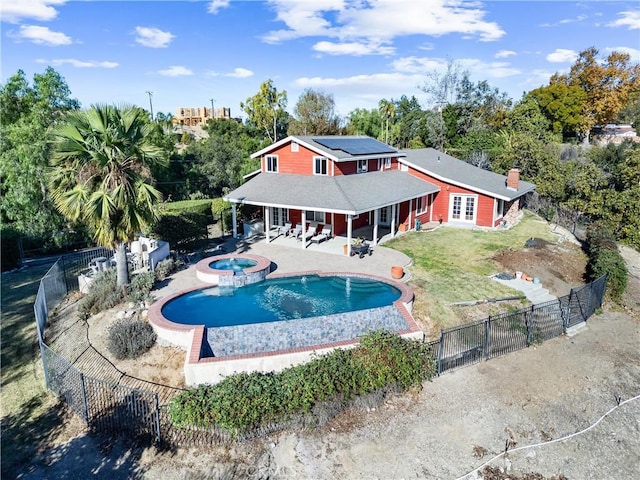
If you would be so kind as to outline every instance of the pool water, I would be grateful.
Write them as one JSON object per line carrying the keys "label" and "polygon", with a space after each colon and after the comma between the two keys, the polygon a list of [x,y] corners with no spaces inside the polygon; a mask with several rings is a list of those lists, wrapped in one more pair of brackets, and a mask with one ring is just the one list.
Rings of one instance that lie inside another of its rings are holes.
{"label": "pool water", "polygon": [[255,260],[244,258],[232,258],[211,262],[209,265],[210,268],[216,270],[231,270],[235,272],[242,272],[246,268],[250,268],[256,266],[258,262]]}
{"label": "pool water", "polygon": [[211,287],[187,293],[167,302],[162,308],[162,314],[166,319],[176,323],[191,325],[203,325],[207,328],[251,324],[314,317],[381,307],[390,305],[401,296],[399,289],[385,282],[357,277],[341,276],[300,275],[267,280],[238,288]]}

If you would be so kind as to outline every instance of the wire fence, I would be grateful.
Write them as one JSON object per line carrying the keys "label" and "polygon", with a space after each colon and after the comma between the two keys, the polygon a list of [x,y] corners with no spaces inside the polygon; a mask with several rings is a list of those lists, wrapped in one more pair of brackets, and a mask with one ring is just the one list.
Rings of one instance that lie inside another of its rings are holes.
{"label": "wire fence", "polygon": [[[230,435],[221,429],[179,428],[170,420],[169,407],[171,400],[181,389],[139,379],[122,372],[91,345],[87,332],[88,325],[85,321],[77,320],[51,338],[46,338],[50,312],[61,304],[68,293],[78,289],[77,282],[69,281],[69,276],[86,268],[92,259],[106,255],[102,248],[60,258],[41,279],[34,310],[46,386],[63,400],[72,411],[82,418],[91,430],[111,434],[122,435],[160,444],[192,446],[212,446],[231,440]],[[506,354],[561,335],[573,326],[586,321],[602,305],[606,286],[606,277],[602,277],[585,286],[571,290],[570,294],[554,301],[536,305],[515,312],[499,315],[441,331],[439,340],[427,343],[437,363],[437,374]]]}

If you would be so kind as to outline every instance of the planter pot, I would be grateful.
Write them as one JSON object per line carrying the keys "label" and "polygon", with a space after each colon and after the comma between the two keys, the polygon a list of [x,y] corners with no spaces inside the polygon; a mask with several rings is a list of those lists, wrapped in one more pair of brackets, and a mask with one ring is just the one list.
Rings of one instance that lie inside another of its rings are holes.
{"label": "planter pot", "polygon": [[405,224],[399,224],[398,229],[399,231],[403,232],[407,230],[407,225]]}
{"label": "planter pot", "polygon": [[403,277],[404,273],[403,267],[401,266],[392,266],[391,269],[391,274],[392,278],[397,279],[399,279]]}
{"label": "planter pot", "polygon": [[348,246],[349,245],[345,244],[343,246],[344,255],[348,255]]}

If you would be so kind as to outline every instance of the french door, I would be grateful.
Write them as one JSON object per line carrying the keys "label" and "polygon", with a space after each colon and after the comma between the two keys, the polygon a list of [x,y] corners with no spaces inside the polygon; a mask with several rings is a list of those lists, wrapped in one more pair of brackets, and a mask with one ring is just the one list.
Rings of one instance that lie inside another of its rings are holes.
{"label": "french door", "polygon": [[477,197],[474,195],[465,195],[453,194],[451,197],[450,206],[451,210],[450,215],[451,220],[456,221],[475,222],[477,213]]}

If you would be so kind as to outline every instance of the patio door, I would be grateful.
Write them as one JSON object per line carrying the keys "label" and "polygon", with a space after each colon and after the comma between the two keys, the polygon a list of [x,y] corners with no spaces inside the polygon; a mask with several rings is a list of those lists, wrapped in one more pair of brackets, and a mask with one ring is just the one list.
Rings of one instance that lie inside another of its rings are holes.
{"label": "patio door", "polygon": [[288,223],[289,215],[289,210],[285,208],[275,207],[270,207],[270,211],[271,221],[273,226],[284,226],[287,221]]}
{"label": "patio door", "polygon": [[474,195],[466,195],[454,194],[451,196],[450,209],[450,218],[455,221],[475,222],[477,213],[477,197]]}
{"label": "patio door", "polygon": [[379,209],[379,225],[383,226],[390,227],[391,223],[392,210],[391,206],[386,206],[388,207],[383,207]]}

